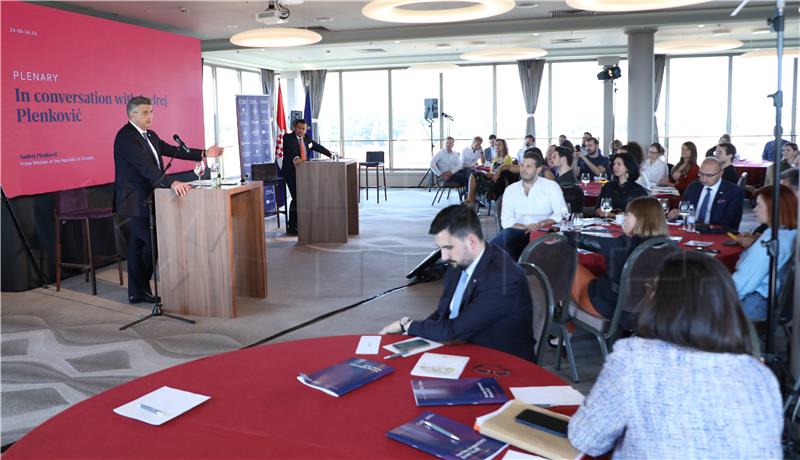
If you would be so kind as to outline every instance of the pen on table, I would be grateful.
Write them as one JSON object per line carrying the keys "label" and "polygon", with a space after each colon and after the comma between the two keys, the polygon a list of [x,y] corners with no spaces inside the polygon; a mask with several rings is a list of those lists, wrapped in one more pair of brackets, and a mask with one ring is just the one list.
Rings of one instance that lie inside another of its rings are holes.
{"label": "pen on table", "polygon": [[437,425],[426,420],[423,420],[423,425],[455,441],[460,441],[460,438],[452,433],[444,429]]}
{"label": "pen on table", "polygon": [[384,360],[392,359],[405,356],[403,352],[399,352],[389,355],[388,354],[385,358],[384,356]]}
{"label": "pen on table", "polygon": [[153,407],[140,403],[138,403],[138,406],[142,409],[149,412],[159,415],[163,416],[167,415],[165,413]]}

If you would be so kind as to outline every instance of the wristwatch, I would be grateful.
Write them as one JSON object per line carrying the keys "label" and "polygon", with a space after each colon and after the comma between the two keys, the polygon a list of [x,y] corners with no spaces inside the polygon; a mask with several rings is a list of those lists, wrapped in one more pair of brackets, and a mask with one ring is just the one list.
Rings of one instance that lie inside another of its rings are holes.
{"label": "wristwatch", "polygon": [[408,327],[412,321],[411,320],[411,319],[407,317],[404,317],[399,320],[399,324],[402,332],[403,334],[407,334],[408,332]]}

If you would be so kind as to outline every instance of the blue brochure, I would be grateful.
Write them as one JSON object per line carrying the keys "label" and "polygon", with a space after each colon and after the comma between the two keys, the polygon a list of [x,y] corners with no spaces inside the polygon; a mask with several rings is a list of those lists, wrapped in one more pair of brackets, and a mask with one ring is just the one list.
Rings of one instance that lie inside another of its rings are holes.
{"label": "blue brochure", "polygon": [[468,426],[440,415],[425,411],[421,416],[388,432],[386,436],[390,438],[443,459],[462,460],[487,460],[493,458],[508,445],[494,439],[483,436]]}
{"label": "blue brochure", "polygon": [[393,372],[393,368],[383,363],[360,358],[352,358],[343,362],[307,375],[301,373],[297,378],[301,383],[329,394],[338,397],[366,384]]}
{"label": "blue brochure", "polygon": [[456,380],[446,379],[411,380],[412,389],[415,400],[417,406],[450,405],[491,404],[504,403],[509,399],[495,378],[465,378]]}

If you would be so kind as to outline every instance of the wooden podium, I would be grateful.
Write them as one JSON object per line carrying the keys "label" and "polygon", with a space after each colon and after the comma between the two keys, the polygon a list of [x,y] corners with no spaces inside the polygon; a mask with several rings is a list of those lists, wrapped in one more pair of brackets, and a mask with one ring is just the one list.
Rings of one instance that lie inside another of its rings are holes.
{"label": "wooden podium", "polygon": [[264,227],[263,185],[259,182],[251,182],[243,185],[193,189],[184,197],[178,197],[171,189],[157,189],[155,194],[158,250],[159,291],[165,311],[181,314],[227,318],[236,317],[237,296],[267,298],[266,253]]}
{"label": "wooden podium", "polygon": [[307,161],[298,166],[296,171],[298,200],[297,208],[298,218],[298,244],[323,243],[346,243],[349,235],[357,235],[359,231],[359,205],[358,162],[353,159],[344,159],[336,162],[328,160]]}

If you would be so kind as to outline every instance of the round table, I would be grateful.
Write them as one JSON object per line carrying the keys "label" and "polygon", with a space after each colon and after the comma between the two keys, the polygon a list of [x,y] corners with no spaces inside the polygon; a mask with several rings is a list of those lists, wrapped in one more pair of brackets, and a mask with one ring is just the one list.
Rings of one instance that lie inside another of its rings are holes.
{"label": "round table", "polygon": [[739,177],[744,172],[748,172],[747,184],[756,188],[759,188],[764,185],[767,168],[772,165],[774,162],[759,160],[755,161],[747,160],[743,160],[732,163]]}
{"label": "round table", "polygon": [[[354,356],[359,336],[336,336],[279,343],[212,356],[177,366],[131,381],[79,403],[43,423],[11,447],[3,456],[8,459],[35,458],[83,459],[116,458],[312,458],[321,459],[344,458],[430,458],[427,454],[387,438],[385,433],[429,410],[469,425],[473,425],[475,417],[497,409],[499,405],[441,406],[421,408],[414,404],[409,374],[420,355],[386,361],[395,369],[394,373],[337,398],[306,386],[295,380],[298,373],[316,371]],[[532,363],[505,353],[475,345],[464,344],[439,348],[437,352],[471,357],[461,377],[488,377],[473,370],[476,365],[499,365],[511,370],[512,375],[495,377],[510,396],[510,386],[567,385],[562,379]],[[210,400],[161,426],[153,426],[115,414],[113,409],[165,385],[209,396]],[[379,355],[359,355],[365,358],[381,361],[390,353],[382,348]],[[408,338],[403,336],[383,336],[382,345]],[[559,412],[573,414],[577,406],[554,408]]]}
{"label": "round table", "polygon": [[[688,232],[683,230],[678,226],[669,225],[669,234],[672,236],[678,236],[682,238],[678,246],[687,250],[694,250],[696,249],[685,244],[691,240],[700,241],[712,242],[713,244],[705,249],[713,249],[721,251],[714,257],[728,268],[731,272],[735,271],[735,267],[742,252],[743,248],[739,245],[731,246],[724,245],[723,242],[731,239],[725,234],[702,234],[694,232]],[[600,276],[606,273],[607,269],[605,259],[602,255],[593,252],[579,254],[579,263],[588,269],[596,276]],[[621,227],[611,223],[608,227],[614,236],[622,235]],[[546,234],[546,231],[538,231],[531,234],[531,240],[534,240]]]}
{"label": "round table", "polygon": [[[584,193],[584,207],[597,207],[597,199],[604,185],[599,182],[593,181],[584,186],[582,182],[578,183]],[[656,194],[654,195],[650,195],[656,198],[663,198],[668,199],[670,209],[677,209],[680,201],[680,195],[664,194]]]}

